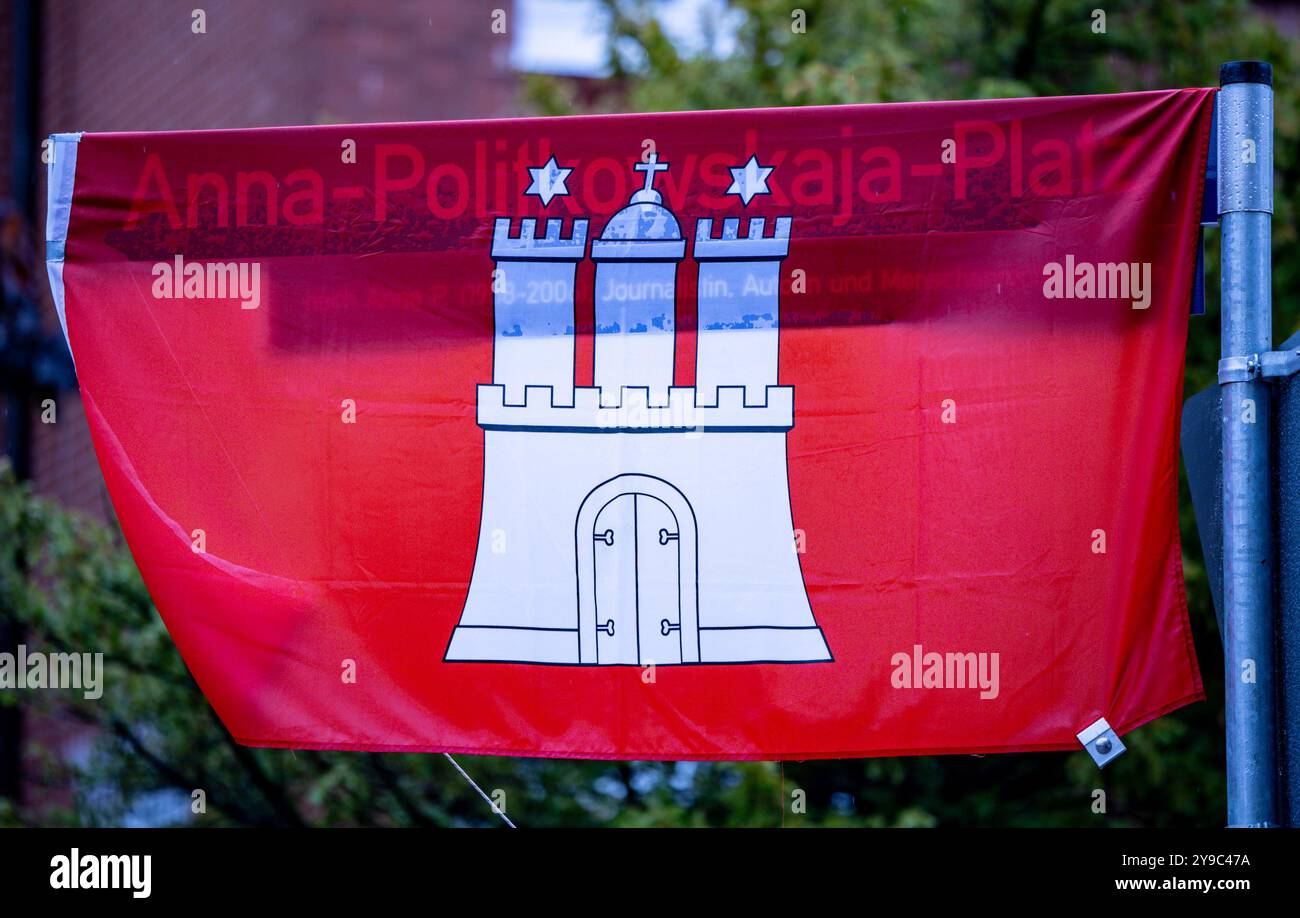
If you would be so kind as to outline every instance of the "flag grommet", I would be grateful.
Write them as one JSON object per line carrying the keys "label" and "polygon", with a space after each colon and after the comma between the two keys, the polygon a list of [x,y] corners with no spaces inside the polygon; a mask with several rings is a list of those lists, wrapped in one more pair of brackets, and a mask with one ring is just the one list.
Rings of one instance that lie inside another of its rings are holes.
{"label": "flag grommet", "polygon": [[1103,768],[1111,761],[1126,751],[1126,747],[1103,716],[1077,734],[1077,738],[1092,758],[1099,768]]}

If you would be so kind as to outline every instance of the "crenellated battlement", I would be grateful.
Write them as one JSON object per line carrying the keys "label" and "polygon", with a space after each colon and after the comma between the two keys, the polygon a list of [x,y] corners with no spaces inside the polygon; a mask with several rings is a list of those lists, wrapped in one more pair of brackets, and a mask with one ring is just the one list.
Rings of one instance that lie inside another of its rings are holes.
{"label": "crenellated battlement", "polygon": [[536,235],[537,220],[532,218],[521,218],[518,235],[511,235],[512,219],[505,217],[495,219],[493,236],[492,257],[498,261],[524,260],[537,261],[581,261],[585,256],[587,240],[588,222],[585,218],[573,220],[571,234],[567,238],[561,236],[564,221],[560,219],[547,219],[544,235]]}
{"label": "crenellated battlement", "polygon": [[750,217],[745,238],[740,237],[740,221],[737,217],[723,220],[721,238],[713,238],[713,218],[702,218],[697,221],[693,254],[697,261],[725,260],[730,261],[761,260],[780,260],[787,256],[792,220],[791,216],[776,217],[775,234],[770,237],[764,237],[766,218]]}
{"label": "crenellated battlement", "polygon": [[[636,168],[646,173],[645,185],[589,239],[587,219],[494,219],[492,254],[499,268],[493,275],[494,347],[492,385],[480,389],[480,424],[486,428],[546,430],[627,430],[713,427],[730,430],[778,430],[791,428],[794,419],[785,388],[779,386],[780,264],[788,253],[793,221],[790,216],[698,218],[693,240],[653,188],[654,175],[667,169],[652,156]],[[694,389],[672,388],[676,365],[678,264],[692,245],[698,267]],[[591,387],[573,387],[580,296],[591,298],[594,316]],[[745,203],[760,190],[766,167],[746,166],[748,177],[735,182]],[[594,263],[593,285],[580,291],[575,267],[587,257]]]}
{"label": "crenellated battlement", "polygon": [[477,394],[477,422],[486,430],[541,430],[598,433],[603,432],[663,432],[696,430],[743,431],[788,431],[793,425],[793,386],[767,386],[763,403],[745,402],[745,386],[723,386],[716,388],[716,400],[707,401],[714,395],[691,387],[669,387],[667,403],[651,404],[649,387],[632,386],[614,390],[607,387],[575,387],[572,405],[556,404],[552,386],[526,386],[523,404],[507,404],[505,386],[480,383]]}

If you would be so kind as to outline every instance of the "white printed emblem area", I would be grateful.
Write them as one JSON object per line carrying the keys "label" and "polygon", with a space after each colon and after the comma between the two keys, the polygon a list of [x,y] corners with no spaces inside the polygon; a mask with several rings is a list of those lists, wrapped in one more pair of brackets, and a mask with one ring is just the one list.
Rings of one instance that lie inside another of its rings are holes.
{"label": "white printed emblem area", "polygon": [[496,220],[493,239],[495,328],[492,383],[477,386],[477,419],[485,438],[482,516],[474,569],[464,609],[445,653],[445,661],[597,665],[796,663],[832,661],[831,653],[809,605],[795,544],[787,474],[786,437],[794,422],[794,388],[778,385],[779,271],[789,245],[791,217],[778,217],[768,236],[764,218],[725,219],[715,239],[713,219],[698,219],[691,253],[698,266],[698,312],[695,387],[674,387],[677,271],[688,244],[653,183],[667,166],[654,155],[636,168],[646,174],[642,186],[590,244],[595,271],[594,387],[575,387],[575,273],[587,254],[587,220],[576,219],[565,234],[562,220],[522,220],[515,236],[509,218]]}

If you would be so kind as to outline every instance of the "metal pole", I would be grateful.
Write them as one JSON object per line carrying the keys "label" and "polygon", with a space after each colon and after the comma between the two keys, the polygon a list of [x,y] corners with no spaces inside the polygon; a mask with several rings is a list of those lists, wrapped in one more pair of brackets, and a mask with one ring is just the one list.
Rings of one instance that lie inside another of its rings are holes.
{"label": "metal pole", "polygon": [[[1222,384],[1226,728],[1228,823],[1232,828],[1277,826],[1276,684],[1274,670],[1274,611],[1272,523],[1270,511],[1269,426],[1269,386],[1258,375]],[[1272,349],[1271,310],[1271,220],[1273,205],[1273,102],[1271,65],[1263,62],[1237,61],[1221,66],[1218,105],[1218,207],[1221,225],[1222,299],[1222,357],[1227,358],[1260,355]]]}

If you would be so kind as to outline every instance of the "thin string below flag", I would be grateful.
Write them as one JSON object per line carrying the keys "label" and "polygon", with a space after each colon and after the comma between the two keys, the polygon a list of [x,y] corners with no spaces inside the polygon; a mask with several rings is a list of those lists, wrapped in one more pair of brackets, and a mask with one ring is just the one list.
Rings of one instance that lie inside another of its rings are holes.
{"label": "thin string below flag", "polygon": [[488,804],[491,809],[504,821],[506,825],[513,829],[518,828],[496,804],[474,781],[448,752],[443,754],[446,758],[466,781]]}

